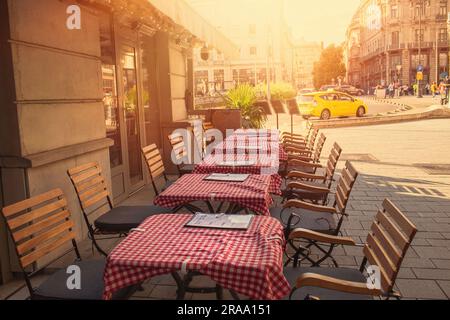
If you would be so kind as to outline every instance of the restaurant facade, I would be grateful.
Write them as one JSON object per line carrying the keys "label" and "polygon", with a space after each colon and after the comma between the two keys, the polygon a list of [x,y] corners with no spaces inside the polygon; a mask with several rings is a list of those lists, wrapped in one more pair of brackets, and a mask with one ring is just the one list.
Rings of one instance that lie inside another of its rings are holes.
{"label": "restaurant facade", "polygon": [[[10,204],[55,188],[62,188],[68,199],[68,206],[76,225],[77,239],[84,239],[87,233],[75,192],[66,173],[69,168],[94,161],[100,164],[115,203],[119,203],[144,186],[149,180],[140,152],[141,147],[154,143],[163,151],[165,162],[170,165],[170,147],[166,136],[175,129],[189,127],[188,114],[193,108],[193,77],[192,48],[208,45],[232,58],[238,51],[230,41],[217,31],[183,1],[145,0],[72,0],[0,0],[0,207]],[[8,282],[17,266],[4,221],[0,221],[0,284]]]}

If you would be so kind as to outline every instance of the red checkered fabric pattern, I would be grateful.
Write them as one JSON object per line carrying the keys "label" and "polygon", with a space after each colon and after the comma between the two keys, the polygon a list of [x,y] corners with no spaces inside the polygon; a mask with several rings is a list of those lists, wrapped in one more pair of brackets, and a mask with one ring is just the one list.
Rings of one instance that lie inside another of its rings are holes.
{"label": "red checkered fabric pattern", "polygon": [[251,175],[243,182],[232,182],[210,181],[203,180],[209,175],[205,174],[186,174],[173,183],[170,187],[157,196],[154,201],[155,204],[164,207],[172,208],[192,202],[197,201],[215,201],[233,203],[249,209],[260,214],[270,216],[269,208],[273,201],[269,191],[271,180],[271,176],[267,175]]}
{"label": "red checkered fabric pattern", "polygon": [[173,272],[194,271],[209,277],[224,288],[229,289],[255,300],[274,300],[284,298],[290,291],[290,286],[283,274],[283,250],[285,243],[282,226],[275,218],[260,216],[255,216],[248,231],[190,228],[183,227],[192,217],[192,215],[179,214],[167,215],[151,216],[139,226],[140,231],[134,231],[113,250],[108,257],[104,273],[104,299],[110,299],[114,292],[123,288],[140,283],[152,277]]}
{"label": "red checkered fabric pattern", "polygon": [[[222,173],[241,174],[250,174],[261,175],[259,174],[271,175],[271,180],[269,188],[269,192],[274,194],[281,195],[281,189],[282,179],[278,173],[279,165],[279,161],[266,156],[242,154],[236,155],[225,155],[215,154],[208,156],[200,163],[195,166],[193,173],[200,174]],[[251,165],[242,165],[241,162],[251,162]],[[236,165],[229,165],[234,163]]]}

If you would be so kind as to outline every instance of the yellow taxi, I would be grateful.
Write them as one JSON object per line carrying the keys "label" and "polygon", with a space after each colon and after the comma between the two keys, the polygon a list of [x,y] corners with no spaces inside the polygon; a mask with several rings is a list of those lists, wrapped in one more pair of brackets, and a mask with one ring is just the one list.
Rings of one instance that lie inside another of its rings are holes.
{"label": "yellow taxi", "polygon": [[363,117],[368,111],[367,105],[361,100],[344,93],[333,91],[329,91],[325,92],[317,92],[300,95],[297,99],[298,105],[303,118],[307,119],[313,117],[318,117],[322,120],[327,120],[333,117],[347,117],[352,116]]}

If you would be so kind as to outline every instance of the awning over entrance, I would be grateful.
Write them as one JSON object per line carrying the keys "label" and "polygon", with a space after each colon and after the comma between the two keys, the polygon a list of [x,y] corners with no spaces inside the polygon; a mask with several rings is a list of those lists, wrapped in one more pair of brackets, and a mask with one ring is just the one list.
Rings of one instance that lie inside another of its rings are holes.
{"label": "awning over entrance", "polygon": [[233,59],[238,57],[239,53],[237,46],[230,41],[230,40],[207,21],[183,0],[148,0],[153,6],[172,20],[176,24],[181,26],[201,40],[207,43],[208,47],[213,47],[223,53],[229,58]]}

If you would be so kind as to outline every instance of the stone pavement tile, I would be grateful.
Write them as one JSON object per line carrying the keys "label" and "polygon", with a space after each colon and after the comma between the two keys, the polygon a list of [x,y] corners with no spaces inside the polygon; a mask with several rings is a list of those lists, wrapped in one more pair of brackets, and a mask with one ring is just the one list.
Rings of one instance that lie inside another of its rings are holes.
{"label": "stone pavement tile", "polygon": [[450,299],[450,281],[446,281],[440,280],[437,282],[440,287],[444,292],[444,293],[448,296],[446,297]]}
{"label": "stone pavement tile", "polygon": [[339,265],[340,266],[351,267],[356,266],[354,267],[359,266],[356,261],[355,257],[353,256],[334,256],[335,259]]}
{"label": "stone pavement tile", "polygon": [[[449,260],[435,259],[431,259],[433,263],[437,268],[444,269],[450,269],[450,258]],[[448,271],[449,272],[450,274],[450,271]]]}
{"label": "stone pavement tile", "polygon": [[161,275],[153,277],[149,280],[150,285],[151,284],[164,285],[176,285],[176,283],[172,276],[169,274],[164,274],[166,275]]}
{"label": "stone pavement tile", "polygon": [[424,258],[433,258],[450,259],[450,251],[448,248],[444,247],[423,247],[417,246],[417,247],[413,245],[411,249],[413,249],[414,250],[409,250],[408,253],[414,251],[419,257]]}
{"label": "stone pavement tile", "polygon": [[405,257],[402,263],[402,267],[406,267],[423,268],[433,268],[437,267],[433,264],[432,260],[424,258],[419,258]]}
{"label": "stone pavement tile", "polygon": [[440,240],[442,239],[427,239],[428,242],[433,246],[438,246],[450,248],[450,239]]}
{"label": "stone pavement tile", "polygon": [[148,282],[142,285],[143,289],[144,290],[138,290],[134,293],[132,297],[137,298],[148,298],[155,287],[156,286]]}
{"label": "stone pavement tile", "polygon": [[415,279],[416,277],[416,276],[412,270],[411,268],[406,268],[402,266],[400,270],[399,271],[397,278],[400,279]]}
{"label": "stone pavement tile", "polygon": [[422,223],[420,226],[420,230],[432,232],[442,232],[449,233],[450,231],[450,224],[446,224],[430,223]]}
{"label": "stone pavement tile", "polygon": [[177,286],[171,285],[172,286],[162,285],[156,285],[150,294],[149,298],[162,299],[172,299],[170,300],[176,299]]}
{"label": "stone pavement tile", "polygon": [[363,257],[364,255],[362,248],[358,247],[355,247],[347,246],[344,248],[346,255],[359,257]]}
{"label": "stone pavement tile", "polygon": [[[443,239],[445,238],[442,233],[436,232],[426,232],[419,230],[416,235],[415,238],[416,239]],[[450,236],[450,233],[449,234]]]}
{"label": "stone pavement tile", "polygon": [[431,280],[411,279],[397,279],[396,284],[401,293],[405,298],[426,299],[446,299],[446,295],[444,293],[435,281]]}
{"label": "stone pavement tile", "polygon": [[450,274],[449,270],[443,269],[422,269],[414,268],[412,269],[417,278],[421,279],[442,280],[450,280]]}
{"label": "stone pavement tile", "polygon": [[450,231],[449,233],[445,232],[446,233],[442,233],[442,237],[444,237],[446,239],[450,239]]}

